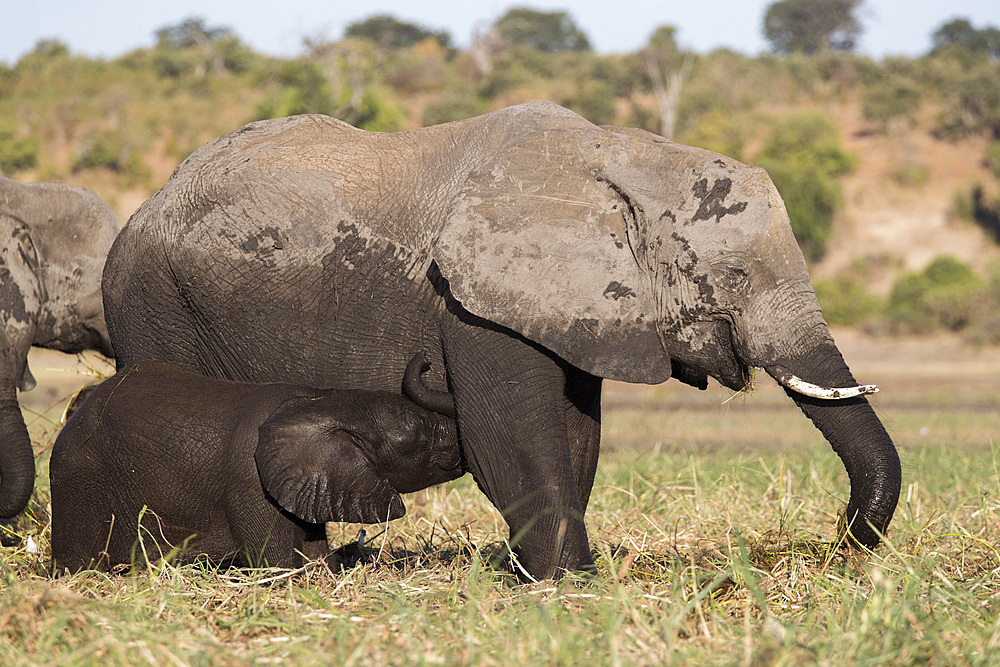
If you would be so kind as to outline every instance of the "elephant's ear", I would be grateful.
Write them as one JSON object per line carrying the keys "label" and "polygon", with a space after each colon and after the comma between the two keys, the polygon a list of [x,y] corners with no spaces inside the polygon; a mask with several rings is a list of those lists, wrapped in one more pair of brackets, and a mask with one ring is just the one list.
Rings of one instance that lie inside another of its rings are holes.
{"label": "elephant's ear", "polygon": [[453,205],[431,253],[444,277],[448,280],[452,295],[470,312],[511,329],[549,349],[577,367],[601,377],[632,382],[659,383],[670,377],[670,360],[655,329],[656,310],[649,276],[640,271],[636,257],[646,254],[635,244],[644,242],[641,214],[617,185],[600,176],[596,164],[621,149],[622,137],[595,129],[591,131],[573,130],[535,133],[498,152],[471,174]]}
{"label": "elephant's ear", "polygon": [[307,399],[296,399],[280,407],[258,430],[259,439],[255,457],[258,472],[264,489],[282,508],[307,522],[316,523],[339,521],[362,523],[376,523],[401,517],[406,513],[401,497],[376,470],[360,448],[357,437],[323,412],[320,405]]}

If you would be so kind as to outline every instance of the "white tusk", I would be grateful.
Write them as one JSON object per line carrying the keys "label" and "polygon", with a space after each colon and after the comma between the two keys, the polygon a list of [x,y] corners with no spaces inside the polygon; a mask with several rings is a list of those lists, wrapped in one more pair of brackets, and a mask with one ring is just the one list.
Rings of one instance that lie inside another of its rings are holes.
{"label": "white tusk", "polygon": [[796,392],[814,398],[830,400],[843,399],[877,393],[880,389],[875,385],[861,385],[843,388],[825,388],[805,381],[791,374],[783,374],[778,377],[778,381],[783,385]]}

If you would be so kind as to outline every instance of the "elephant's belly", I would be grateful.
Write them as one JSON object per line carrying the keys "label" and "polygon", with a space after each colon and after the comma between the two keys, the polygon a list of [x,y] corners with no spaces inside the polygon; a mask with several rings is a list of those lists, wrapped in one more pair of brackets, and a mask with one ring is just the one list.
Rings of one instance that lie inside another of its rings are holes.
{"label": "elephant's belly", "polygon": [[197,340],[202,372],[229,379],[254,382],[292,382],[320,388],[344,387],[399,391],[405,366],[416,353],[423,351],[432,365],[423,380],[434,389],[445,389],[439,326],[443,302],[427,281],[416,283],[395,271],[378,272],[366,266],[336,279],[313,266],[294,272],[298,279],[287,284],[283,275],[272,275],[269,284],[247,284],[222,302],[210,285],[204,285],[200,293],[192,292],[205,307],[199,308],[201,321],[192,328]]}

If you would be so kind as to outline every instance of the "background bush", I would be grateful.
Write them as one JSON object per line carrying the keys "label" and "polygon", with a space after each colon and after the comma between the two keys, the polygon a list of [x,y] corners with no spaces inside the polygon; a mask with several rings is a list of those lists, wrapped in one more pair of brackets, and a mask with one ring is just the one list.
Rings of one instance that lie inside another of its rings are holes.
{"label": "background bush", "polygon": [[907,272],[900,275],[894,283],[888,299],[887,314],[892,330],[903,333],[925,333],[939,329],[959,331],[972,325],[976,317],[982,281],[969,267],[953,257],[944,256],[936,259],[920,272]]}
{"label": "background bush", "polygon": [[813,283],[817,298],[821,306],[824,317],[828,324],[842,326],[854,326],[876,318],[884,304],[884,300],[868,291],[867,282],[859,275],[853,273],[839,276],[830,280],[818,280]]}
{"label": "background bush", "polygon": [[832,225],[835,212],[841,205],[843,197],[837,177],[850,172],[856,163],[856,158],[841,148],[838,130],[827,117],[815,113],[798,113],[779,120],[756,162],[767,170],[784,201],[795,236],[807,259],[815,261],[822,258]]}
{"label": "background bush", "polygon": [[39,152],[39,141],[33,137],[17,138],[12,130],[0,130],[0,173],[9,175],[19,171],[30,169],[36,166]]}

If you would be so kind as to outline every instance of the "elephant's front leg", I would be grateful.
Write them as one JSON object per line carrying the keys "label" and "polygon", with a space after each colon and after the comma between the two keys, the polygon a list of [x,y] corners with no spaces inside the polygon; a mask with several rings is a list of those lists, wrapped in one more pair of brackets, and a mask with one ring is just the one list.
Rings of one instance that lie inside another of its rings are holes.
{"label": "elephant's front leg", "polygon": [[558,577],[566,571],[593,568],[581,501],[568,438],[565,388],[566,376],[558,360],[516,334],[480,321],[483,326],[453,321],[443,337],[446,368],[455,398],[460,437],[469,468],[480,488],[505,517],[518,561],[535,578]]}
{"label": "elephant's front leg", "polygon": [[566,408],[566,420],[571,459],[582,509],[586,511],[593,485],[600,451],[601,427],[601,404],[602,378],[598,377],[567,364],[565,372],[566,378],[565,400]]}

